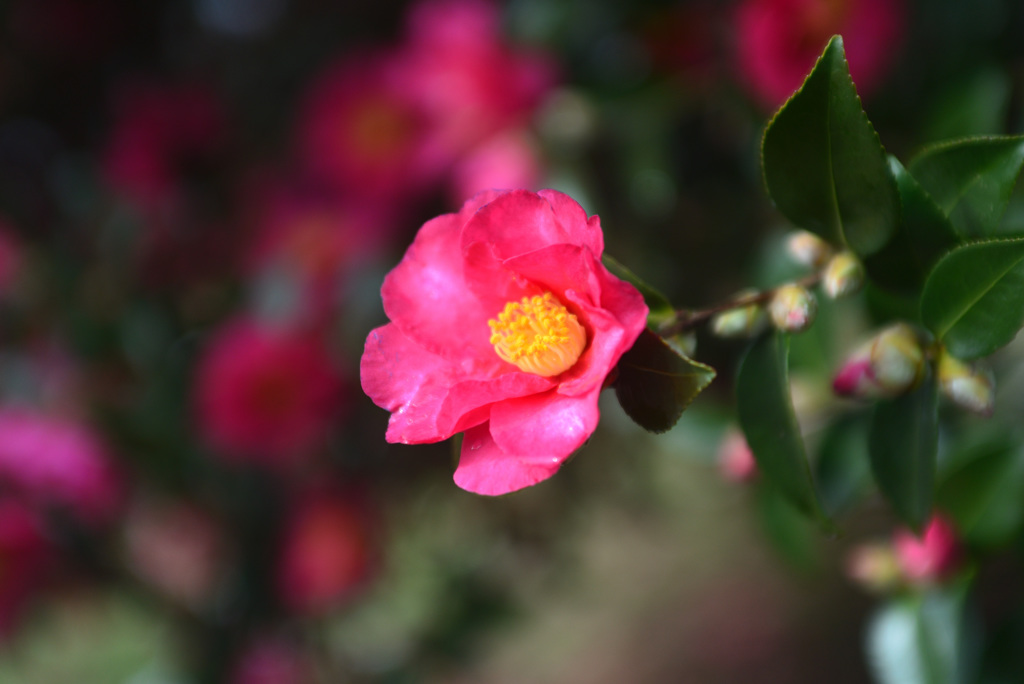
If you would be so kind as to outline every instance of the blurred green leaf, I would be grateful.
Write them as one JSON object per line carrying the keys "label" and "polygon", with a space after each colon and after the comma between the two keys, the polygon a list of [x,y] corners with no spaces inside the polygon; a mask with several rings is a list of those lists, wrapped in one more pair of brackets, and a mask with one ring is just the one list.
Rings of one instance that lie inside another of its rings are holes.
{"label": "blurred green leaf", "polygon": [[951,141],[928,147],[913,159],[909,166],[910,172],[935,201],[961,235],[975,238],[996,236],[1000,220],[1006,208],[1024,161],[1024,136],[994,136]]}
{"label": "blurred green leaf", "polygon": [[955,519],[958,531],[973,544],[992,546],[1008,542],[1019,532],[1024,516],[1024,451],[1010,439],[1004,438],[993,440],[992,438],[957,448],[951,458],[955,462],[941,471],[936,496],[937,504]]}
{"label": "blurred green leaf", "polygon": [[629,269],[607,254],[603,254],[602,259],[603,264],[613,275],[633,285],[642,295],[649,309],[648,321],[649,325],[656,327],[675,318],[675,310],[671,303],[664,295],[641,279]]}
{"label": "blurred green leaf", "polygon": [[645,329],[632,348],[623,355],[617,366],[618,375],[614,383],[616,396],[625,413],[646,430],[657,433],[664,432],[673,427],[686,408],[693,400],[716,376],[715,370],[679,354],[658,336]]}
{"label": "blurred green leaf", "polygon": [[816,544],[819,537],[814,526],[803,513],[793,506],[789,499],[782,494],[770,483],[762,480],[758,485],[756,502],[759,520],[768,539],[781,556],[797,568],[804,570],[813,570],[818,564],[819,559]]}
{"label": "blurred green leaf", "polygon": [[736,395],[739,422],[760,469],[764,474],[794,506],[806,515],[817,518],[827,529],[831,527],[818,503],[803,441],[790,398],[788,367],[789,339],[785,334],[774,332],[758,338],[742,360],[738,371]]}
{"label": "blurred green leaf", "polygon": [[885,247],[865,260],[865,267],[870,278],[883,287],[899,292],[915,294],[920,291],[930,270],[937,260],[960,242],[958,235],[945,215],[896,158],[889,156],[890,170],[896,180],[901,202],[901,220],[892,238]]}
{"label": "blurred green leaf", "polygon": [[859,256],[870,255],[884,246],[899,223],[900,201],[895,181],[889,171],[885,152],[872,125],[863,110],[844,55],[842,37],[834,36],[803,85],[783,106],[768,125],[762,143],[762,161],[767,188],[779,211],[795,224],[816,233],[833,244],[846,242]]}
{"label": "blurred green leaf", "polygon": [[868,489],[871,483],[871,474],[868,456],[868,422],[862,414],[841,419],[830,425],[822,441],[818,457],[815,462],[814,471],[819,497],[825,511],[833,516],[848,510]]}
{"label": "blurred green leaf", "polygon": [[954,586],[892,601],[875,614],[869,623],[867,643],[869,661],[877,681],[881,684],[965,684],[974,681],[973,676],[977,666],[977,643],[966,612],[966,585],[961,583]]}
{"label": "blurred green leaf", "polygon": [[927,279],[921,301],[922,322],[944,343],[952,355],[964,361],[986,356],[1010,342],[1024,323],[1024,238],[975,243],[959,247],[939,261]]}
{"label": "blurred green leaf", "polygon": [[938,434],[937,389],[934,375],[930,373],[916,390],[895,399],[880,402],[875,406],[869,437],[869,452],[872,471],[879,488],[902,520],[915,530],[920,531],[929,517],[933,500]]}

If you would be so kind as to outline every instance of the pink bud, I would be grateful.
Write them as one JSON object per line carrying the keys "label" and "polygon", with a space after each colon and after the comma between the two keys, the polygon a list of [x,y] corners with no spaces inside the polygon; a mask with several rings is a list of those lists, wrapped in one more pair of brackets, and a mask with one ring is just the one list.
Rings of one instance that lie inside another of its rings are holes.
{"label": "pink bud", "polygon": [[744,437],[738,430],[730,429],[722,441],[718,450],[718,461],[721,472],[725,479],[735,482],[749,482],[758,475],[758,467],[751,450]]}
{"label": "pink bud", "polygon": [[915,332],[910,326],[900,323],[884,330],[859,348],[848,358],[833,381],[833,388],[837,395],[864,398],[878,398],[895,397],[908,391],[919,383],[925,371],[924,354]]}
{"label": "pink bud", "polygon": [[863,544],[852,549],[846,560],[846,573],[853,580],[872,593],[883,593],[897,587],[901,580],[901,570],[895,553],[890,545],[884,543]]}
{"label": "pink bud", "polygon": [[960,567],[962,558],[962,549],[952,524],[944,517],[937,515],[931,519],[920,538],[908,530],[898,530],[893,537],[893,545],[899,565],[906,579],[912,583],[930,583],[946,579]]}
{"label": "pink bud", "polygon": [[774,326],[781,331],[793,333],[803,331],[813,323],[817,310],[817,302],[813,294],[804,287],[794,284],[788,284],[781,287],[776,290],[769,305],[769,312]]}

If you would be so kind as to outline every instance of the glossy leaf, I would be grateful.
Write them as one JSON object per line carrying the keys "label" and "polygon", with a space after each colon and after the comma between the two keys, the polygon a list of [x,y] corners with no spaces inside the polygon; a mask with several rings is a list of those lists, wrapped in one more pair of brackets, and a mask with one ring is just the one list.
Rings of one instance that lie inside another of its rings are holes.
{"label": "glossy leaf", "polygon": [[869,437],[869,452],[872,471],[879,488],[902,520],[913,529],[920,531],[929,517],[933,503],[938,435],[937,384],[933,374],[929,374],[917,389],[896,399],[880,402],[875,406]]}
{"label": "glossy leaf", "polygon": [[1024,136],[993,136],[946,142],[927,148],[911,161],[909,170],[947,216],[960,234],[967,237],[991,237],[998,234],[999,223],[1005,211],[1018,176],[1024,163]]}
{"label": "glossy leaf", "polygon": [[921,301],[921,321],[943,342],[954,357],[965,361],[986,356],[1011,341],[1024,323],[1024,239],[1008,239],[969,244],[956,249],[938,262],[926,282]]}
{"label": "glossy leaf", "polygon": [[876,252],[888,242],[900,219],[899,197],[895,181],[889,171],[885,152],[872,125],[863,110],[844,55],[842,37],[834,36],[801,87],[784,105],[767,126],[762,143],[762,161],[767,188],[779,211],[795,224],[817,234],[833,244],[844,242],[862,257]]}
{"label": "glossy leaf", "polygon": [[787,335],[775,332],[759,337],[742,360],[738,373],[736,394],[739,423],[761,471],[795,507],[805,514],[817,518],[827,526],[827,521],[818,503],[803,441],[793,408],[789,388],[788,361],[789,341]]}
{"label": "glossy leaf", "polygon": [[931,590],[924,594],[895,600],[882,608],[869,622],[867,643],[869,662],[879,684],[967,684],[974,681],[974,675],[978,667],[978,646],[966,608],[965,587],[961,583],[942,590]]}
{"label": "glossy leaf", "polygon": [[674,319],[675,315],[675,310],[671,303],[664,295],[641,279],[636,274],[609,255],[605,253],[602,257],[602,262],[612,274],[636,287],[643,297],[649,309],[648,322],[651,326],[656,327]]}
{"label": "glossy leaf", "polygon": [[614,383],[616,396],[625,413],[643,428],[654,433],[665,432],[674,426],[685,409],[700,392],[712,381],[716,374],[714,369],[679,354],[653,333],[645,329],[632,348],[623,355],[617,366],[618,375]]}
{"label": "glossy leaf", "polygon": [[960,238],[946,216],[917,182],[894,157],[889,157],[890,169],[897,184],[901,202],[901,219],[897,229],[887,245],[881,250],[865,260],[865,268],[870,278],[881,287],[898,292],[916,294],[920,291],[930,270],[939,258],[959,244]]}

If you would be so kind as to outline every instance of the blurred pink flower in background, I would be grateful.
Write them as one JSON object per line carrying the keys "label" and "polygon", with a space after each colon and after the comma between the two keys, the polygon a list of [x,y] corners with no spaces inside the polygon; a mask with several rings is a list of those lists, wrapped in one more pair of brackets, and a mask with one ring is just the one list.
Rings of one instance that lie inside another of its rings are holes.
{"label": "blurred pink flower in background", "polygon": [[328,66],[312,83],[300,113],[299,140],[300,156],[304,166],[319,182],[342,193],[364,198],[389,199],[407,197],[420,191],[450,162],[451,152],[433,145],[426,115],[401,84],[403,64],[390,54],[344,58]]}
{"label": "blurred pink flower in background", "polygon": [[251,319],[239,318],[224,324],[211,340],[200,361],[196,373],[194,401],[200,429],[209,444],[226,460],[259,462],[265,464],[293,462],[309,456],[311,451],[323,445],[340,410],[343,398],[339,372],[323,340],[313,333],[273,328]]}
{"label": "blurred pink flower in background", "polygon": [[0,296],[14,284],[22,259],[22,249],[12,227],[4,219],[0,218]]}
{"label": "blurred pink flower in background", "polygon": [[307,684],[312,682],[312,664],[297,644],[283,638],[265,635],[253,640],[242,652],[229,677],[230,684]]}
{"label": "blurred pink flower in background", "polygon": [[280,555],[277,583],[282,602],[291,611],[308,614],[321,614],[331,610],[350,597],[368,578],[374,562],[371,531],[364,504],[337,495],[318,493],[296,501],[284,527],[283,545]]}
{"label": "blurred pink flower in background", "polygon": [[737,482],[748,482],[754,479],[758,473],[758,467],[751,450],[742,433],[735,429],[728,431],[719,446],[717,455],[719,467],[726,480]]}
{"label": "blurred pink flower in background", "polygon": [[735,42],[741,78],[756,99],[767,109],[774,109],[798,89],[832,35],[842,34],[851,74],[861,95],[867,95],[881,83],[891,65],[904,33],[905,11],[903,0],[746,0],[739,5],[735,18]]}
{"label": "blurred pink flower in background", "polygon": [[478,145],[458,162],[453,170],[452,189],[457,203],[482,191],[517,188],[536,189],[542,176],[542,168],[536,144],[525,130],[507,130]]}
{"label": "blurred pink flower in background", "polygon": [[486,140],[499,131],[524,126],[545,94],[555,85],[557,69],[553,60],[540,53],[508,47],[502,37],[499,5],[485,0],[427,0],[413,6],[408,16],[408,42],[402,56],[407,66],[400,73],[404,87],[429,115],[436,133],[447,147],[462,152]]}
{"label": "blurred pink flower in background", "polygon": [[47,538],[44,525],[38,514],[20,502],[7,498],[0,498],[0,637],[6,637],[16,625],[24,607],[38,589],[44,584],[56,558],[51,545],[51,541]]}
{"label": "blurred pink flower in background", "polygon": [[183,172],[210,159],[222,148],[226,131],[226,116],[214,92],[197,83],[167,84],[152,82],[136,82],[123,86],[116,94],[112,106],[113,125],[111,135],[102,154],[102,168],[108,183],[127,198],[145,209],[154,209],[176,193]]}
{"label": "blurred pink flower in background", "polygon": [[[492,496],[517,490],[550,477],[593,432],[599,419],[598,396],[608,375],[645,327],[647,308],[636,288],[612,276],[601,262],[603,236],[598,218],[589,216],[572,198],[549,189],[536,194],[520,190],[501,193],[485,192],[466,203],[459,213],[442,215],[424,224],[400,264],[387,275],[382,288],[383,305],[391,323],[370,332],[361,362],[362,387],[373,401],[392,413],[386,437],[390,443],[435,443],[465,431],[455,482],[462,488]],[[543,337],[516,333],[534,324],[547,331]]]}
{"label": "blurred pink flower in background", "polygon": [[122,495],[120,478],[116,472],[109,453],[97,434],[86,425],[68,418],[47,415],[23,408],[0,407],[0,482],[12,488],[27,500],[40,506],[65,508],[87,524],[107,523],[120,507]]}
{"label": "blurred pink flower in background", "polygon": [[228,541],[216,521],[201,509],[184,502],[160,502],[142,498],[125,515],[125,549],[130,567],[145,582],[175,601],[195,610],[204,609],[208,604],[224,569],[229,550]]}
{"label": "blurred pink flower in background", "polygon": [[957,534],[950,521],[942,515],[936,515],[929,522],[920,537],[908,530],[899,530],[893,534],[893,544],[898,564],[908,581],[916,583],[929,583],[941,581],[947,578],[961,567],[963,559],[963,550]]}

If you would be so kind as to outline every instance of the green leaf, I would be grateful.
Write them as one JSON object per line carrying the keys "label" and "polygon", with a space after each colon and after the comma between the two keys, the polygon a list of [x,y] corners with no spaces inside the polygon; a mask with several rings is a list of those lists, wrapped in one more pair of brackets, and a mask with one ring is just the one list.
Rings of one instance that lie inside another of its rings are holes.
{"label": "green leaf", "polygon": [[759,521],[768,540],[779,554],[796,568],[802,570],[813,570],[821,564],[818,549],[820,537],[813,523],[770,483],[762,479],[758,484],[756,494],[756,504]]}
{"label": "green leaf", "polygon": [[665,432],[674,426],[685,409],[700,392],[712,381],[716,374],[714,369],[679,354],[670,347],[658,336],[645,329],[632,348],[621,357],[617,367],[618,374],[614,384],[616,396],[625,413],[643,428],[654,433]]}
{"label": "green leaf", "polygon": [[829,515],[836,515],[849,509],[871,486],[871,477],[868,456],[868,422],[862,414],[838,420],[830,425],[822,441],[814,469],[818,493],[824,509]]}
{"label": "green leaf", "polygon": [[904,168],[895,157],[889,157],[890,169],[896,181],[901,201],[901,220],[895,233],[885,248],[865,259],[865,267],[869,277],[882,287],[902,293],[915,294],[919,293],[931,268],[940,257],[959,244],[960,238],[945,215],[911,175]]}
{"label": "green leaf", "polygon": [[938,262],[926,281],[921,301],[922,322],[943,342],[953,356],[962,360],[969,360],[989,355],[1012,340],[1024,323],[1024,238],[974,243],[957,248]]}
{"label": "green leaf", "polygon": [[818,503],[803,441],[793,408],[789,388],[788,365],[789,340],[787,335],[774,331],[757,339],[741,362],[737,379],[737,408],[740,425],[761,471],[796,508],[806,515],[817,518],[825,528],[831,528]]}
{"label": "green leaf", "polygon": [[872,125],[863,110],[845,58],[841,36],[834,36],[802,86],[779,110],[766,129],[762,143],[762,162],[768,191],[780,212],[795,224],[817,234],[833,244],[846,242],[860,257],[870,255],[885,245],[899,222],[900,202],[896,184],[889,170],[885,152]]}
{"label": "green leaf", "polygon": [[871,620],[868,627],[867,645],[869,661],[877,681],[881,684],[967,684],[973,681],[978,666],[979,644],[967,608],[965,583],[960,583],[949,588],[931,590],[922,595],[899,599],[883,607]]}
{"label": "green leaf", "polygon": [[869,437],[869,453],[872,471],[879,488],[901,519],[913,529],[920,531],[930,515],[933,499],[938,435],[937,390],[934,374],[930,373],[916,390],[895,399],[879,402],[874,409]]}
{"label": "green leaf", "polygon": [[1024,162],[1024,136],[994,136],[951,141],[928,147],[912,160],[909,166],[910,172],[935,201],[961,235],[975,238],[995,236]]}
{"label": "green leaf", "polygon": [[633,285],[641,293],[649,309],[648,324],[652,326],[657,327],[675,318],[675,310],[671,303],[664,295],[641,279],[636,274],[609,255],[605,253],[602,257],[602,262],[613,275]]}

